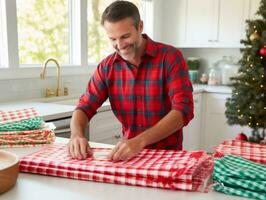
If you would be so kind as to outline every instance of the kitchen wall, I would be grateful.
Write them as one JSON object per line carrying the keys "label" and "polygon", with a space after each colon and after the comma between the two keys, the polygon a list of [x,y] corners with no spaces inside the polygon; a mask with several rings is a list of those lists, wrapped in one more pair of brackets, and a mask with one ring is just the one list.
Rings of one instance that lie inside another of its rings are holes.
{"label": "kitchen wall", "polygon": [[213,66],[213,64],[219,60],[224,56],[232,56],[235,62],[236,60],[236,62],[241,58],[241,54],[239,49],[233,48],[229,49],[225,48],[182,48],[184,49],[179,49],[182,51],[183,55],[185,58],[190,57],[199,57],[201,62],[200,74],[203,73],[203,72],[208,74],[209,68]]}
{"label": "kitchen wall", "polygon": [[[52,88],[56,88],[56,77],[48,77],[44,80],[37,78],[16,79],[8,80],[0,80],[0,102],[15,101],[17,101],[31,99],[44,97],[44,94],[45,88],[49,87]],[[84,92],[88,81],[88,75],[77,75],[73,76],[65,76],[61,78],[61,80],[62,86],[66,85],[69,89],[69,94],[80,94]]]}

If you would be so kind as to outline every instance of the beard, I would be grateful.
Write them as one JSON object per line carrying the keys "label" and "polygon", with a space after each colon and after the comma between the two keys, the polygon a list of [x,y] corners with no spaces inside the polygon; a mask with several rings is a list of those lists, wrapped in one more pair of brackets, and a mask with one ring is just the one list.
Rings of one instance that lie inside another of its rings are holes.
{"label": "beard", "polygon": [[128,61],[129,60],[133,59],[135,57],[137,50],[136,44],[128,44],[130,45],[126,45],[128,46],[120,50],[117,48],[116,47],[116,51],[123,59]]}

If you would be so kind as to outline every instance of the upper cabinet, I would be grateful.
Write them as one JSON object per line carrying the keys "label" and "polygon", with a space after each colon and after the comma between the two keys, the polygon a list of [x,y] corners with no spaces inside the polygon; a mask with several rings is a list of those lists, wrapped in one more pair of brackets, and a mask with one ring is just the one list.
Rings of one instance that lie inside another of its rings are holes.
{"label": "upper cabinet", "polygon": [[258,7],[260,0],[192,0],[168,0],[163,6],[162,41],[178,47],[197,47],[238,48],[241,46],[240,41],[245,35],[245,20],[253,17]]}

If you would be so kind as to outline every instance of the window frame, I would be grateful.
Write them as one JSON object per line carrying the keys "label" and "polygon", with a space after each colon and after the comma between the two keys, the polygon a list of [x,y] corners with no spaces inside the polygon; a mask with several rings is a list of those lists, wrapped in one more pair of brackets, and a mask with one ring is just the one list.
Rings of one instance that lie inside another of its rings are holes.
{"label": "window frame", "polygon": [[[96,68],[97,63],[89,63],[87,58],[88,54],[88,48],[87,43],[88,37],[87,30],[87,0],[69,0],[69,9],[71,21],[69,22],[70,38],[69,46],[70,50],[70,62],[74,63],[76,64],[60,64],[61,68],[61,75],[64,76],[79,75],[83,74],[91,75]],[[5,10],[5,19],[1,22],[5,21],[6,25],[6,31],[4,31],[6,36],[6,46],[2,49],[7,49],[6,54],[2,53],[1,60],[4,60],[5,68],[0,68],[0,80],[14,79],[25,78],[36,78],[40,77],[41,69],[42,65],[20,65],[19,63],[18,42],[17,21],[16,12],[17,14],[16,0],[1,0],[1,3],[6,6],[1,6],[1,8]],[[52,77],[56,76],[55,69],[56,68],[51,62],[51,66],[48,67],[53,69],[47,71],[47,76]],[[147,17],[146,11],[144,11],[143,20],[145,21],[149,18],[149,23],[154,20],[150,21],[150,17]],[[144,4],[153,0],[141,0]],[[153,9],[152,12],[153,15]]]}

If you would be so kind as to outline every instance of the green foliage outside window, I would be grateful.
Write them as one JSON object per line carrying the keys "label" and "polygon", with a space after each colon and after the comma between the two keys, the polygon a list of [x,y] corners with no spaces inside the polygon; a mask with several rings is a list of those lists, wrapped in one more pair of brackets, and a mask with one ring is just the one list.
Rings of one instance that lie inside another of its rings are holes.
{"label": "green foliage outside window", "polygon": [[19,64],[31,64],[42,63],[49,57],[54,57],[58,59],[61,63],[68,63],[69,59],[69,50],[68,41],[69,37],[68,28],[68,0],[17,0],[18,41],[19,51]]}
{"label": "green foliage outside window", "polygon": [[[53,57],[59,60],[60,63],[69,63],[70,58],[69,51],[69,15],[68,2],[71,0],[17,0],[17,13],[19,60],[19,64],[39,64],[44,62],[49,57]],[[113,0],[87,0],[88,8],[87,12],[88,30],[88,63],[96,63],[114,51],[113,50],[103,28],[100,24],[101,15],[104,10]],[[139,7],[140,7],[140,0],[131,0]]]}

